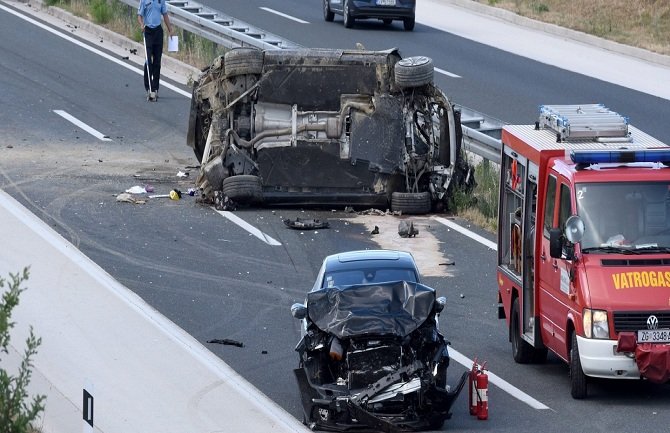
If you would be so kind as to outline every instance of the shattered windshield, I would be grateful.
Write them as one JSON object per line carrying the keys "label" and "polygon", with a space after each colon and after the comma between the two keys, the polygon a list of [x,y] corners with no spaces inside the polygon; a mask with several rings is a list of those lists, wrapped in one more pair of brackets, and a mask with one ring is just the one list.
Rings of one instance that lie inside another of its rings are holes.
{"label": "shattered windshield", "polygon": [[585,225],[585,230],[581,245],[583,252],[617,252],[620,248],[642,252],[657,252],[670,247],[670,222],[667,217],[670,213],[670,184],[666,182],[624,182],[619,183],[584,183],[576,185],[577,210]]}

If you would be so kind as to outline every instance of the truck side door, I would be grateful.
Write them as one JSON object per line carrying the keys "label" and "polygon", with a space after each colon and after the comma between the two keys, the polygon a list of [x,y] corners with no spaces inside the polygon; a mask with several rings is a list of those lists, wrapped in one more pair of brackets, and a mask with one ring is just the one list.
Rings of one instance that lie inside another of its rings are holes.
{"label": "truck side door", "polygon": [[[564,228],[566,219],[573,213],[572,197],[571,191],[566,179],[562,179],[556,172],[549,173],[546,210],[553,212],[551,216],[545,214],[545,218],[551,218],[552,223],[548,224],[549,220],[545,219],[544,232],[540,254],[540,267],[542,276],[540,278],[540,298],[543,338],[546,345],[559,356],[567,360],[566,327],[568,314],[574,303],[570,298],[572,291],[570,273],[572,262],[562,258],[558,259],[550,257],[548,226]],[[549,210],[551,194],[553,194],[554,200],[553,209]],[[550,191],[552,184],[554,189]]]}

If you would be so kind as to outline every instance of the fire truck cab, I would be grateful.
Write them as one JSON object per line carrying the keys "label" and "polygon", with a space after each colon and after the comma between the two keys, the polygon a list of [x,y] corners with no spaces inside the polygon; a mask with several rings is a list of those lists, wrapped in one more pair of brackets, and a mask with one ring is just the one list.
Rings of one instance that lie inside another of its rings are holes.
{"label": "fire truck cab", "polygon": [[514,358],[517,363],[545,362],[548,349],[569,364],[572,396],[577,399],[586,398],[589,378],[647,379],[659,383],[668,382],[670,374],[670,147],[629,124],[628,119],[599,104],[541,106],[539,120],[533,125],[508,125],[503,127],[502,138],[497,270],[499,317],[506,318]]}

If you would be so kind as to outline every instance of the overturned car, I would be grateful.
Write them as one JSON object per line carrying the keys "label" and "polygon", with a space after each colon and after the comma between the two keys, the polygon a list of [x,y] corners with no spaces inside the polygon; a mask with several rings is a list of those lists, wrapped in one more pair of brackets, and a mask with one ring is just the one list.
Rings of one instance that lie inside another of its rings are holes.
{"label": "overturned car", "polygon": [[330,256],[325,259],[314,288],[310,291],[304,304],[294,304],[291,309],[293,316],[303,321],[302,337],[295,350],[299,353],[299,368],[294,370],[301,395],[305,423],[313,430],[344,431],[358,429],[391,432],[439,429],[451,415],[450,408],[458,396],[467,378],[467,372],[462,375],[456,387],[452,390],[447,384],[447,370],[449,363],[448,343],[438,329],[437,317],[444,307],[446,299],[436,297],[434,289],[421,284],[411,254],[396,251],[379,250],[349,252]]}
{"label": "overturned car", "polygon": [[243,204],[273,205],[365,205],[418,214],[448,207],[452,187],[471,185],[474,181],[460,148],[462,137],[459,113],[440,89],[433,84],[433,62],[427,57],[401,58],[396,49],[377,51],[324,49],[262,50],[251,48],[236,48],[227,52],[202,72],[193,89],[187,141],[201,164],[197,184],[206,199],[219,204],[223,198]]}

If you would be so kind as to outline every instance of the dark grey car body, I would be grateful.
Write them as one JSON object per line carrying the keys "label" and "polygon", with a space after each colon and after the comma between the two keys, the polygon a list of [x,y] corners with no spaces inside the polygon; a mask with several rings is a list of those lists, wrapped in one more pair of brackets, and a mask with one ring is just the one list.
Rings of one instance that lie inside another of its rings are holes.
{"label": "dark grey car body", "polygon": [[356,19],[377,19],[382,20],[385,24],[389,24],[394,20],[402,20],[404,25],[405,30],[412,31],[415,24],[415,16],[416,0],[323,0],[324,18],[327,21],[333,21],[335,14],[342,15],[344,19],[344,25],[349,28],[353,26]]}
{"label": "dark grey car body", "polygon": [[452,391],[447,384],[447,370],[449,363],[448,343],[438,329],[437,317],[447,301],[436,297],[435,290],[419,282],[419,274],[411,254],[397,251],[375,250],[349,252],[330,256],[325,259],[313,288],[308,294],[305,304],[295,304],[292,308],[293,315],[303,320],[304,333],[296,348],[300,358],[300,367],[294,370],[301,394],[305,423],[312,429],[342,431],[359,429],[391,432],[437,429],[451,416],[450,409],[460,392],[467,377],[466,372]]}
{"label": "dark grey car body", "polygon": [[205,196],[214,199],[217,192],[235,201],[259,204],[363,205],[397,209],[406,213],[424,213],[447,204],[452,186],[469,180],[469,168],[461,155],[460,145],[462,137],[459,113],[440,89],[433,85],[433,67],[431,59],[424,57],[401,58],[397,50],[376,51],[322,49],[274,50],[263,51],[247,48],[230,50],[204,71],[194,86],[187,141],[202,164],[198,184]]}

